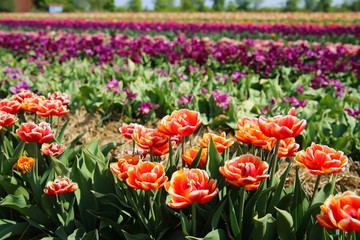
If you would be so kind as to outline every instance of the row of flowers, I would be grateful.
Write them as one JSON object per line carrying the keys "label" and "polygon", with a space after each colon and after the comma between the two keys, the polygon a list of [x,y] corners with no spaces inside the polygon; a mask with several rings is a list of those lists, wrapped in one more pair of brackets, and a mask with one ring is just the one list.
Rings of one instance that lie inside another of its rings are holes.
{"label": "row of flowers", "polygon": [[177,33],[215,33],[225,31],[235,33],[244,33],[248,32],[253,33],[257,32],[266,33],[272,33],[286,35],[298,35],[302,36],[307,35],[315,35],[319,36],[326,35],[349,35],[360,36],[360,25],[356,24],[342,26],[340,25],[329,25],[323,26],[315,24],[295,24],[291,25],[285,24],[268,24],[264,23],[260,24],[246,23],[247,24],[227,23],[186,23],[170,21],[162,22],[153,22],[145,21],[141,22],[135,21],[117,21],[95,20],[69,19],[0,19],[0,24],[9,27],[28,27],[45,29],[48,28],[66,28],[83,30],[92,29],[101,29],[132,30],[148,32],[151,31],[156,31],[160,32],[165,31],[169,31]]}
{"label": "row of flowers", "polygon": [[360,18],[359,14],[355,12],[320,12],[314,12],[310,13],[298,12],[287,13],[283,12],[264,12],[260,13],[250,12],[218,12],[214,13],[210,12],[199,12],[195,13],[191,12],[178,12],[174,13],[170,12],[144,12],[140,13],[130,12],[125,13],[65,13],[54,15],[46,13],[29,13],[13,14],[3,13],[0,18],[11,19],[63,19],[80,19],[91,20],[95,19],[111,21],[117,20],[148,21],[167,21],[171,20],[191,22],[206,22],[210,21],[214,22],[259,23],[263,22],[270,23],[280,23],[284,24],[291,23],[316,23],[328,25],[329,24],[347,24],[359,22]]}
{"label": "row of flowers", "polygon": [[[190,216],[192,224],[189,231],[183,229],[183,235],[201,236],[196,218],[202,216],[196,204],[208,204],[220,195],[226,194],[230,198],[231,193],[235,188],[240,188],[240,202],[233,202],[229,198],[230,204],[236,204],[239,216],[223,220],[232,227],[227,234],[227,238],[244,236],[242,220],[246,214],[245,202],[249,203],[250,191],[264,191],[263,186],[270,188],[281,186],[277,181],[276,170],[282,157],[293,158],[297,165],[305,168],[312,174],[318,175],[318,180],[323,175],[340,173],[346,166],[349,160],[342,152],[323,145],[313,144],[305,150],[299,151],[299,146],[295,141],[295,137],[302,133],[306,126],[306,121],[297,119],[295,109],[291,109],[286,116],[278,115],[271,118],[255,118],[243,117],[238,122],[235,138],[241,142],[242,147],[255,146],[248,153],[239,155],[229,159],[230,148],[234,143],[224,132],[219,135],[215,133],[206,133],[198,140],[199,145],[191,146],[188,141],[198,130],[202,123],[199,112],[182,109],[163,117],[155,129],[136,124],[125,124],[119,129],[125,139],[132,140],[141,150],[132,149],[118,158],[117,162],[109,163],[109,168],[119,180],[119,186],[127,197],[126,201],[134,201],[133,206],[139,206],[142,201],[149,202],[150,217],[143,216],[142,223],[157,224],[160,206],[150,200],[155,199],[158,193],[153,193],[164,187],[171,199],[166,204],[170,207],[176,209],[192,208]],[[49,94],[48,100],[29,92],[22,92],[9,99],[2,99],[1,104],[1,120],[2,131],[11,131],[18,118],[12,114],[18,114],[19,119],[23,118],[20,110],[34,114],[35,120],[39,117],[60,117],[69,99],[68,95],[61,93]],[[317,215],[318,223],[329,229],[339,229],[348,233],[349,238],[360,231],[357,212],[359,208],[360,199],[354,192],[347,192],[328,198],[321,207],[322,213]],[[45,156],[57,157],[64,152],[64,147],[55,142],[46,144],[54,139],[55,134],[47,122],[38,123],[28,122],[21,124],[16,131],[18,138],[27,143],[39,143]],[[67,202],[64,194],[79,190],[83,195],[85,190],[68,177],[61,174],[53,181],[48,181],[43,190],[44,194],[57,196],[61,205],[61,216],[64,220],[68,218],[64,206]],[[39,172],[40,160],[36,154],[32,157],[20,157],[13,168],[20,172],[21,177],[34,174],[36,180],[46,172]],[[174,151],[182,156],[183,163],[175,161]],[[145,194],[145,199],[139,200],[142,191],[150,192],[149,196]],[[309,204],[312,205],[318,185],[316,185]],[[122,185],[123,179],[130,188],[137,189],[136,193]],[[45,115],[40,112],[43,105],[48,105]],[[334,192],[335,177],[333,179],[330,194]],[[149,230],[152,237],[156,237],[159,233]],[[221,183],[222,177],[231,186]],[[224,160],[216,163],[218,156]],[[333,215],[340,210],[341,214]],[[55,104],[45,103],[50,101]],[[185,221],[182,216],[180,221]],[[2,146],[4,151],[8,149]],[[131,234],[139,234],[135,231]]]}
{"label": "row of flowers", "polygon": [[185,38],[180,36],[172,41],[163,36],[152,37],[147,35],[136,38],[131,38],[126,35],[107,36],[102,34],[84,34],[80,35],[66,32],[59,32],[55,35],[43,32],[33,33],[25,33],[19,32],[15,33],[0,32],[0,46],[24,57],[33,59],[51,61],[57,60],[63,62],[75,58],[92,58],[101,64],[111,62],[118,57],[129,58],[136,63],[144,61],[144,54],[154,61],[158,58],[173,64],[186,60],[192,60],[201,65],[209,64],[213,61],[223,64],[228,63],[235,63],[268,76],[281,66],[290,66],[301,72],[312,72],[323,77],[337,73],[346,73],[353,72],[359,76],[359,46],[339,43],[335,44],[329,43],[325,45],[303,41],[285,43],[281,41],[267,41],[246,39],[241,41],[237,41],[225,38],[218,41],[213,41],[208,38]]}

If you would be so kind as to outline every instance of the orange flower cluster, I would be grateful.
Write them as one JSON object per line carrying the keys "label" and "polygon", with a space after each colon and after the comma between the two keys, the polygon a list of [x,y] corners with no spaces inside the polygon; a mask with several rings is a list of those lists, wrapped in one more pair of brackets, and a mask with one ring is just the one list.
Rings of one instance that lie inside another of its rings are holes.
{"label": "orange flower cluster", "polygon": [[142,159],[141,155],[137,155],[123,155],[119,158],[117,162],[111,163],[110,164],[110,170],[120,179],[124,180],[128,178],[128,171],[130,166],[134,166],[138,164],[138,162]]}
{"label": "orange flower cluster", "polygon": [[312,143],[312,145],[304,150],[297,153],[295,157],[295,162],[300,166],[307,169],[311,174],[318,175],[337,173],[342,172],[348,162],[348,158],[344,154],[342,151],[337,151],[327,146],[318,144]]}
{"label": "orange flower cluster", "polygon": [[269,165],[267,162],[263,161],[258,157],[251,154],[245,154],[225,162],[224,166],[219,168],[220,173],[224,176],[225,180],[231,185],[236,187],[240,187],[245,186],[245,190],[253,190],[258,188],[261,181],[265,179],[270,175],[265,174],[268,171]]}
{"label": "orange flower cluster", "polygon": [[243,143],[247,144],[251,144],[255,146],[265,147],[273,139],[264,135],[260,128],[258,124],[258,120],[259,119],[253,118],[244,117],[239,120],[238,121],[237,125],[238,129],[235,134],[235,138]]}
{"label": "orange flower cluster", "polygon": [[74,182],[72,182],[72,180],[67,177],[58,176],[54,181],[49,181],[46,185],[43,191],[44,191],[45,194],[50,195],[61,195],[66,193],[70,193],[76,191],[78,188],[78,184]]}
{"label": "orange flower cluster", "polygon": [[54,137],[54,133],[51,129],[49,123],[43,122],[39,123],[38,125],[32,122],[28,122],[26,123],[22,123],[20,127],[18,128],[16,132],[17,134],[23,141],[28,142],[32,142],[43,143],[51,141]]}
{"label": "orange flower cluster", "polygon": [[347,191],[346,192],[339,194],[335,196],[331,195],[320,207],[323,214],[318,214],[316,217],[320,225],[326,228],[331,229],[339,229],[346,232],[357,231],[355,232],[360,232],[360,197],[353,192]]}
{"label": "orange flower cluster", "polygon": [[[194,146],[186,151],[182,156],[182,158],[185,162],[186,164],[190,166],[198,154],[200,150],[200,147],[198,146]],[[207,162],[207,148],[202,148],[200,158],[198,165],[199,168],[205,167]]]}
{"label": "orange flower cluster", "polygon": [[171,195],[171,199],[168,203],[169,207],[178,209],[188,207],[192,202],[197,202],[201,204],[204,204],[208,202],[212,199],[218,194],[219,190],[216,186],[216,180],[210,179],[206,171],[199,169],[195,168],[191,169],[184,168],[173,173],[170,181],[165,184],[165,190]]}
{"label": "orange flower cluster", "polygon": [[24,173],[30,172],[30,171],[34,164],[34,158],[30,157],[29,157],[24,156],[20,157],[14,165],[13,168]]}

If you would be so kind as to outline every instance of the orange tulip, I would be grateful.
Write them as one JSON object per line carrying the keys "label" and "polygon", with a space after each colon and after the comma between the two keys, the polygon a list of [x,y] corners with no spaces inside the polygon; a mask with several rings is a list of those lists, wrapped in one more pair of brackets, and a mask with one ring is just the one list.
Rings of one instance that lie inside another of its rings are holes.
{"label": "orange tulip", "polygon": [[272,118],[265,119],[265,118],[260,116],[258,120],[259,127],[264,134],[269,137],[273,137],[277,139],[281,139],[292,138],[297,136],[305,129],[306,125],[306,120],[300,120],[294,115],[296,114],[294,109],[291,109],[288,115],[285,116],[279,115]]}
{"label": "orange tulip", "polygon": [[49,156],[55,156],[55,157],[63,153],[65,149],[64,146],[59,144],[55,142],[54,142],[50,144],[46,143],[43,143],[41,148],[41,152],[46,155]]}
{"label": "orange tulip", "polygon": [[258,119],[254,118],[242,117],[244,118],[239,119],[237,125],[238,129],[236,132],[234,137],[241,142],[245,144],[251,144],[255,146],[266,147],[268,144],[273,138],[270,138],[264,135],[260,128],[258,124]]}
{"label": "orange tulip", "polygon": [[7,99],[4,99],[0,100],[0,111],[3,111],[12,114],[17,114],[19,112],[20,108],[20,103],[18,101],[14,100]]}
{"label": "orange tulip", "polygon": [[49,92],[48,97],[48,99],[51,100],[59,100],[61,101],[63,105],[68,105],[70,102],[70,95],[66,94],[68,93],[55,92],[51,94]]}
{"label": "orange tulip", "polygon": [[127,124],[123,123],[122,127],[119,128],[119,130],[125,139],[130,140],[132,140],[132,134],[133,134],[136,127],[141,127],[141,125],[134,123]]}
{"label": "orange tulip", "polygon": [[138,164],[139,160],[143,159],[141,158],[143,157],[139,154],[135,155],[125,155],[121,156],[118,160],[118,162],[110,163],[110,170],[120,179],[124,180],[128,178],[128,170],[130,166],[133,166]]}
{"label": "orange tulip", "polygon": [[21,109],[29,112],[33,112],[34,113],[38,111],[39,103],[45,100],[45,97],[41,96],[34,96],[36,97],[28,98],[23,99],[23,100],[20,106]]}
{"label": "orange tulip", "polygon": [[204,148],[208,148],[208,147],[210,140],[211,139],[212,139],[218,152],[221,153],[223,152],[231,146],[233,145],[234,141],[230,140],[231,139],[226,139],[226,133],[224,132],[222,132],[220,136],[216,134],[212,133],[205,133],[201,139],[199,141],[200,145]]}
{"label": "orange tulip", "polygon": [[51,129],[49,123],[43,122],[39,123],[39,125],[36,124],[32,122],[27,122],[29,123],[22,123],[18,130],[16,132],[17,134],[23,141],[28,142],[34,142],[43,143],[51,141],[54,137],[54,133]]}
{"label": "orange tulip", "polygon": [[171,195],[171,199],[168,204],[172,208],[178,209],[187,207],[189,205],[194,202],[197,202],[201,204],[204,204],[208,202],[212,199],[218,194],[219,190],[216,186],[217,181],[209,178],[208,173],[204,170],[199,169],[195,168],[191,169],[184,168],[173,173],[170,181],[165,184],[165,188],[167,192]]}
{"label": "orange tulip", "polygon": [[[281,140],[280,143],[278,152],[278,156],[279,158],[281,157],[290,158],[294,157],[300,146],[300,145],[295,142],[295,138],[286,138],[288,139]],[[276,143],[276,141],[274,138],[272,141],[268,143],[267,148],[270,152]]]}
{"label": "orange tulip", "polygon": [[[169,142],[168,142],[163,145],[158,147],[152,147],[153,155],[156,156],[162,156],[168,153],[169,153]],[[176,142],[175,141],[171,141],[171,144],[173,149],[176,144]]]}
{"label": "orange tulip", "polygon": [[165,174],[164,167],[160,163],[156,162],[150,162],[146,161],[144,162],[140,161],[138,164],[128,169],[128,177],[126,181],[129,186],[136,189],[149,190],[155,190],[160,188],[164,185],[168,178]]}
{"label": "orange tulip", "polygon": [[14,164],[13,168],[17,170],[22,171],[24,173],[30,172],[30,171],[34,164],[34,158],[30,157],[23,156],[18,159],[18,161]]}
{"label": "orange tulip", "polygon": [[148,128],[144,127],[136,127],[132,136],[133,139],[140,148],[145,149],[149,149],[153,147],[160,147],[167,143],[168,141],[168,136],[165,135],[157,131],[157,129]]}
{"label": "orange tulip", "polygon": [[44,193],[48,195],[59,195],[76,191],[78,188],[78,184],[74,182],[72,182],[72,180],[67,177],[63,176],[65,177],[58,176],[54,181],[49,181],[46,185],[44,189]]}
{"label": "orange tulip", "polygon": [[322,213],[317,215],[317,219],[320,225],[326,228],[333,229],[339,229],[343,231],[348,232],[353,231],[360,232],[360,197],[353,192],[347,191],[346,192],[338,194],[335,196],[332,195],[327,198],[324,203],[320,206]]}
{"label": "orange tulip", "polygon": [[15,115],[2,111],[0,111],[0,126],[7,127],[11,126],[12,125],[16,122],[18,121],[18,119]]}
{"label": "orange tulip", "polygon": [[[194,146],[186,151],[184,155],[182,155],[182,159],[186,162],[186,164],[190,166],[196,157],[200,150],[200,147],[198,146]],[[207,162],[207,149],[205,148],[203,148],[201,152],[200,159],[198,165],[198,167],[205,167]]]}
{"label": "orange tulip", "polygon": [[24,99],[29,98],[33,98],[37,96],[37,95],[32,92],[28,90],[25,90],[21,91],[22,92],[16,94],[11,97],[10,96],[10,100],[15,100],[19,102],[20,104],[22,103]]}
{"label": "orange tulip", "polygon": [[170,136],[175,135],[179,135],[183,137],[188,136],[192,134],[198,129],[201,124],[200,113],[196,111],[192,111],[187,109],[180,109],[182,110],[175,111],[170,114],[172,115],[168,115],[164,117],[161,121],[159,127],[158,125],[158,130],[163,133]]}
{"label": "orange tulip", "polygon": [[307,169],[311,174],[318,175],[337,173],[342,172],[348,162],[348,158],[344,154],[342,151],[337,151],[327,146],[318,144],[312,143],[312,145],[304,150],[297,153],[295,157],[295,162],[300,166]]}
{"label": "orange tulip", "polygon": [[44,117],[55,116],[59,116],[57,117],[63,116],[67,114],[69,110],[67,108],[65,104],[64,106],[60,100],[42,100],[44,101],[40,101],[38,105],[37,111],[36,113],[40,116]]}
{"label": "orange tulip", "polygon": [[258,188],[261,181],[265,179],[270,175],[265,174],[268,171],[269,165],[267,162],[263,161],[258,157],[251,154],[245,154],[225,162],[225,165],[219,168],[220,173],[224,176],[225,180],[231,185],[236,187],[240,187],[245,186],[245,190],[253,190]]}

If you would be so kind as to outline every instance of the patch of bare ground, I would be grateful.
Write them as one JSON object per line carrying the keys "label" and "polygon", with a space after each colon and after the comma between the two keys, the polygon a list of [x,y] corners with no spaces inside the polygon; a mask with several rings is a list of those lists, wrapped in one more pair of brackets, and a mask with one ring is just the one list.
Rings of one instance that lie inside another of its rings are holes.
{"label": "patch of bare ground", "polygon": [[[90,114],[83,110],[79,110],[68,115],[69,123],[65,132],[65,145],[69,145],[71,141],[84,132],[86,132],[84,136],[80,139],[80,143],[85,144],[95,138],[99,139],[101,144],[106,144],[111,142],[118,143],[125,143],[117,148],[112,152],[113,156],[114,156],[126,149],[131,149],[131,142],[124,139],[120,133],[119,130],[123,123],[121,119],[116,119],[105,122],[102,126],[98,127],[98,123],[101,118],[100,114]],[[354,161],[353,159],[349,159],[348,167],[341,173],[336,175],[337,188],[339,191],[341,185],[345,187],[349,190],[353,191],[360,195],[360,161]],[[313,191],[316,180],[316,176],[309,174],[305,169],[299,168],[299,177],[305,192],[310,195]],[[288,176],[286,184],[291,185],[294,183],[296,171],[295,167],[292,167]],[[327,183],[329,182],[329,176],[322,176],[320,181],[319,188],[323,187]],[[280,166],[278,173],[280,175],[286,168],[288,163],[284,162]],[[201,127],[200,132],[210,131],[210,129],[204,126]],[[191,141],[193,142],[197,142],[198,135]]]}

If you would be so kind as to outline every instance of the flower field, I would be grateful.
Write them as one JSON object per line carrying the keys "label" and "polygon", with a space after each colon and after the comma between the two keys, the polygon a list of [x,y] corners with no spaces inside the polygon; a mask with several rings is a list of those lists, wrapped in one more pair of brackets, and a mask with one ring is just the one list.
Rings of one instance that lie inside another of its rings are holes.
{"label": "flower field", "polygon": [[[291,239],[360,239],[359,157],[360,153],[360,17],[358,13],[334,13],[313,15],[305,13],[287,14],[246,13],[242,15],[234,13],[179,13],[99,14],[60,14],[50,20],[48,14],[30,14],[24,15],[4,14],[0,16],[0,199],[0,239]],[[353,184],[346,184],[345,176],[350,176]],[[98,116],[95,123],[90,123],[92,116]]]}

